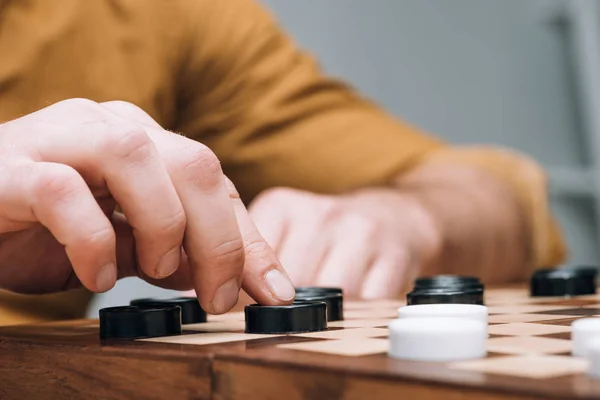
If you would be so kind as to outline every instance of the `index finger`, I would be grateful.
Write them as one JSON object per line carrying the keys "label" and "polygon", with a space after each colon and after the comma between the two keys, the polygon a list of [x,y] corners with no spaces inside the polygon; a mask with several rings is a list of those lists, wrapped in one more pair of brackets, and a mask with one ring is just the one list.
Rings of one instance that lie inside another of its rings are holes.
{"label": "index finger", "polygon": [[[166,163],[186,214],[187,223],[184,242],[184,247],[190,263],[192,276],[200,304],[209,312],[219,314],[229,311],[237,302],[241,285],[241,277],[245,261],[243,241],[229,196],[224,175],[217,157],[206,146],[190,140],[184,150],[177,151],[177,158],[170,154]],[[174,150],[172,145],[164,147]]]}
{"label": "index finger", "polygon": [[295,288],[290,278],[276,256],[275,252],[261,235],[240,198],[234,184],[226,177],[226,182],[243,239],[246,261],[243,272],[243,288],[258,304],[272,306],[290,304],[295,297]]}

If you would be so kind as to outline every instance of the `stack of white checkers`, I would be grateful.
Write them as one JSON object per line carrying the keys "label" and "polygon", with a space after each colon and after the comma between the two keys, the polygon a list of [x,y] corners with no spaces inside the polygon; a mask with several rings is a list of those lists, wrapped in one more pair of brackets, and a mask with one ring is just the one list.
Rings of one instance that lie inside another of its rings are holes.
{"label": "stack of white checkers", "polygon": [[596,378],[600,378],[600,318],[596,317],[589,317],[580,319],[573,321],[571,325],[572,353],[573,356],[587,359],[589,362],[588,374]]}
{"label": "stack of white checkers", "polygon": [[444,362],[482,358],[487,355],[486,344],[488,337],[488,310],[486,306],[470,304],[420,304],[404,306],[398,309],[398,318],[389,323],[389,336],[390,344],[388,355],[393,358],[417,361]]}

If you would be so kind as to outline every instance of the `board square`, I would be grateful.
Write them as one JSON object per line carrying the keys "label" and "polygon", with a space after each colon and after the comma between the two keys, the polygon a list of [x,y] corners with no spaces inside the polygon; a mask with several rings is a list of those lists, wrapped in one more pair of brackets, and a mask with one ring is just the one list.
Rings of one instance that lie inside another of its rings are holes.
{"label": "board square", "polygon": [[328,326],[331,327],[351,328],[374,327],[387,327],[392,320],[387,318],[385,319],[362,319],[348,320],[328,322]]}
{"label": "board square", "polygon": [[557,315],[561,315],[566,316],[564,315],[579,316],[589,316],[600,315],[600,308],[598,307],[589,308],[585,307],[578,307],[576,308],[553,308],[552,310],[548,310],[543,313],[545,313]]}
{"label": "board square", "polygon": [[451,368],[496,374],[507,375],[535,379],[545,379],[586,372],[589,363],[586,360],[567,356],[547,356],[527,355],[525,356],[507,356],[478,360],[459,362],[450,364]]}
{"label": "board square", "polygon": [[191,345],[205,345],[221,343],[235,342],[253,340],[280,336],[282,335],[270,334],[251,334],[231,332],[210,332],[204,333],[172,336],[141,339],[137,339],[140,341],[164,343],[182,344]]}
{"label": "board square", "polygon": [[563,319],[571,317],[576,319],[576,316],[557,315],[541,314],[536,314],[532,313],[530,314],[503,314],[491,315],[487,318],[489,323],[505,323],[526,322],[549,321]]}
{"label": "board square", "polygon": [[361,356],[386,353],[389,347],[389,342],[387,339],[371,338],[350,338],[342,340],[326,340],[315,342],[308,342],[284,344],[277,345],[278,348],[293,350],[313,352],[330,354],[344,356]]}
{"label": "board square", "polygon": [[293,336],[307,337],[311,338],[332,339],[366,338],[373,337],[384,337],[389,334],[389,330],[385,328],[357,328],[333,330],[327,331],[296,334]]}
{"label": "board square", "polygon": [[244,321],[245,319],[245,313],[242,311],[237,311],[233,312],[230,312],[225,314],[217,315],[213,315],[211,314],[206,317],[209,322],[214,321]]}
{"label": "board square", "polygon": [[527,305],[501,306],[489,306],[488,309],[489,314],[510,314],[531,313],[535,313],[555,311],[572,309],[572,306],[556,306],[548,305],[526,304]]}
{"label": "board square", "polygon": [[582,316],[574,316],[560,315],[556,315],[556,316],[561,318],[544,321],[539,322],[537,322],[541,324],[556,325],[571,326],[573,322],[574,321],[578,319],[582,318]]}
{"label": "board square", "polygon": [[375,319],[396,318],[398,314],[397,309],[391,309],[376,309],[372,310],[368,309],[361,309],[344,311],[344,319]]}
{"label": "board square", "polygon": [[517,322],[515,323],[511,323],[492,325],[488,327],[488,333],[493,334],[515,336],[529,336],[551,334],[567,332],[571,331],[571,326],[549,325],[530,323],[525,323]]}
{"label": "board square", "polygon": [[393,299],[387,300],[360,301],[344,300],[344,311],[349,310],[363,310],[386,309],[395,309],[406,304],[406,301],[398,299]]}
{"label": "board square", "polygon": [[187,331],[210,332],[243,332],[245,329],[245,321],[240,321],[231,320],[227,321],[214,321],[203,323],[192,324],[182,325],[182,330]]}
{"label": "board square", "polygon": [[507,354],[533,355],[540,354],[551,354],[562,353],[571,351],[571,342],[568,340],[531,336],[510,336],[508,337],[488,338],[487,347],[488,351]]}

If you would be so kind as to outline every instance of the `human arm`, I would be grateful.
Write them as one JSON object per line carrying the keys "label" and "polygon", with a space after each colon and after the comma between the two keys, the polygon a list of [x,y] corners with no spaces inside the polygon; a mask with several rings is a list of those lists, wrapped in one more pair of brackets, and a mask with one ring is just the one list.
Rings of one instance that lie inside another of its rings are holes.
{"label": "human arm", "polygon": [[[219,24],[198,24],[189,46],[195,50],[182,77],[185,88],[178,130],[207,143],[222,159],[225,169],[241,191],[245,202],[254,201],[253,214],[266,236],[277,237],[268,231],[289,223],[304,210],[314,215],[332,199],[341,209],[348,210],[347,204],[364,204],[362,212],[372,216],[370,209],[384,210],[400,223],[407,213],[421,216],[419,224],[429,221],[431,242],[438,244],[428,246],[431,262],[418,268],[423,272],[462,272],[480,275],[488,281],[510,281],[524,278],[533,267],[558,264],[564,257],[564,248],[548,205],[544,173],[535,162],[515,152],[491,148],[474,149],[450,145],[392,116],[345,84],[324,74],[312,57],[303,52],[287,37],[268,13],[253,1],[239,0],[234,2],[203,4],[204,14]],[[307,262],[297,250],[281,253],[283,264],[298,282],[305,282]],[[307,217],[290,225],[293,229],[319,232],[325,218],[318,218],[310,229]],[[293,247],[317,252],[317,246],[305,244]],[[274,188],[296,188],[294,200],[290,199],[291,190]],[[281,207],[282,221],[273,216]],[[315,279],[309,282],[334,282]],[[343,244],[345,236],[337,236]],[[396,231],[392,235],[405,235]]]}

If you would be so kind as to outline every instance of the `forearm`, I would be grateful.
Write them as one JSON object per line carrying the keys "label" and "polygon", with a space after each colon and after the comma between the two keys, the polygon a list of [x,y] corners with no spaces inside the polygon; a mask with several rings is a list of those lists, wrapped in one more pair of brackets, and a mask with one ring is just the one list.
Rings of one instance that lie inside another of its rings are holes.
{"label": "forearm", "polygon": [[526,279],[532,261],[530,231],[524,210],[512,190],[500,180],[488,173],[469,166],[450,163],[429,164],[425,163],[409,173],[401,175],[395,180],[394,185],[400,192],[417,200],[431,219],[436,228],[439,242],[436,252],[427,264],[421,266],[421,274],[436,274],[443,273],[477,275],[486,282],[507,282]]}

